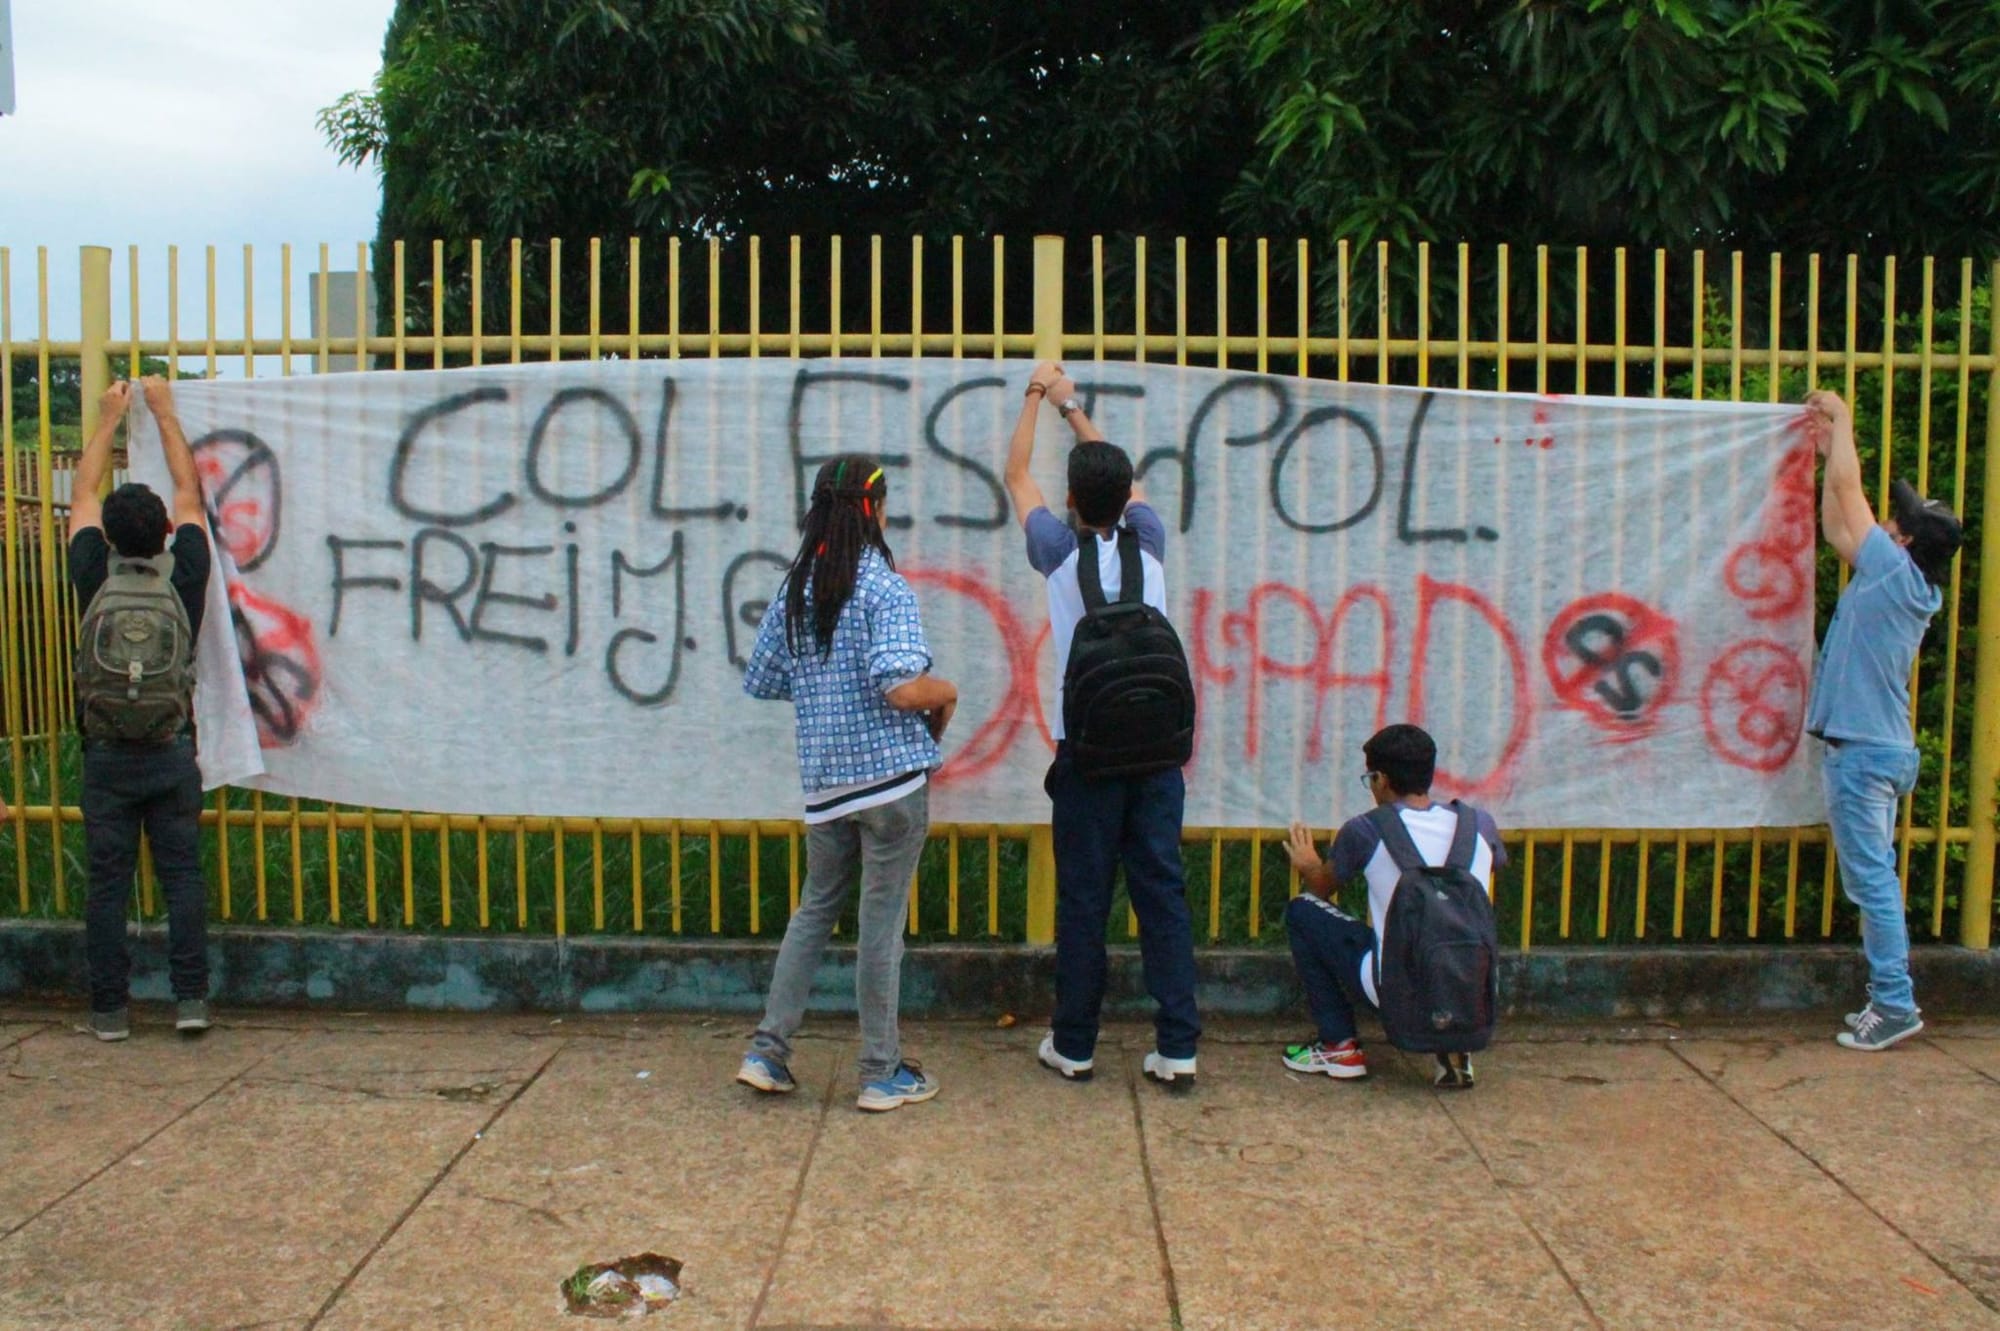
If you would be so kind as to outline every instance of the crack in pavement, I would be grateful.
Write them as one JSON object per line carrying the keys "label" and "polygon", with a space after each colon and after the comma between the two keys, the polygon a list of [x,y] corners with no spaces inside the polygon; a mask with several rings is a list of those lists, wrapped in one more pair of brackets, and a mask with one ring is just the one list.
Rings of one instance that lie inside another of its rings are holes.
{"label": "crack in pavement", "polygon": [[1444,1094],[1433,1090],[1434,1101],[1488,1175],[1489,1180],[1505,1200],[1508,1207],[1546,1255],[1594,1327],[1603,1328],[1605,1323],[1582,1289],[1579,1282],[1513,1194],[1530,1188],[1526,1182],[1503,1180],[1469,1131],[1453,1111]]}
{"label": "crack in pavement", "polygon": [[403,1103],[445,1102],[452,1103],[488,1103],[494,1092],[513,1082],[482,1082],[463,1087],[424,1087],[396,1089],[364,1085],[335,1083],[302,1076],[247,1078],[245,1085],[261,1088],[292,1087],[316,1089],[336,1096],[357,1096],[370,1099]]}
{"label": "crack in pavement", "polygon": [[2000,1084],[2000,1077],[1993,1074],[1939,1044],[1935,1038],[1927,1037],[1922,1042],[1952,1061],[1985,1080]]}
{"label": "crack in pavement", "polygon": [[[561,1214],[548,1208],[510,1198],[475,1192],[469,1192],[468,1195],[475,1199],[497,1205],[520,1209],[537,1218],[562,1228],[567,1228],[568,1224]],[[571,1213],[580,1214],[581,1207]]]}
{"label": "crack in pavement", "polygon": [[839,1078],[830,1073],[812,1136],[803,1159],[784,1221],[760,1290],[744,1326],[751,1331],[758,1327],[785,1251],[785,1246],[801,1208],[813,1161],[822,1138]]}
{"label": "crack in pavement", "polygon": [[1131,1060],[1125,1058],[1127,1088],[1140,1150],[1140,1163],[1155,1235],[1169,1316],[1169,1326],[1177,1330],[1183,1326],[1183,1315],[1169,1241],[1165,1230],[1163,1211],[1150,1158],[1144,1110]]}
{"label": "crack in pavement", "polygon": [[0,1245],[10,1241],[29,1226],[147,1146],[154,1140],[218,1097],[225,1091],[239,1084],[250,1071],[297,1041],[298,1036],[290,1040],[281,1041],[186,1107],[84,1178],[0,1235]]}
{"label": "crack in pavement", "polygon": [[372,1262],[471,1151],[512,1107],[536,1084],[547,1069],[568,1046],[568,1041],[562,1039],[513,1091],[435,1174],[427,1184],[338,1284],[322,1305],[305,1324],[304,1331],[314,1331]]}

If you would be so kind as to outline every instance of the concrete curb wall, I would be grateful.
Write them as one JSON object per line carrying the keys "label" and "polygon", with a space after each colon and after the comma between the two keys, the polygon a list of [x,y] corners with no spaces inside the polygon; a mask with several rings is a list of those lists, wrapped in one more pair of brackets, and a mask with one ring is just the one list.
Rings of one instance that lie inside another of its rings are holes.
{"label": "concrete curb wall", "polygon": [[[210,931],[212,994],[220,1005],[364,1010],[759,1013],[776,952],[776,942],[689,942],[618,938],[479,937],[233,927]],[[1551,948],[1502,955],[1501,993],[1508,1016],[1545,1018],[1664,1018],[1829,1010],[1860,1003],[1865,970],[1856,948],[1812,945],[1687,946]],[[902,1011],[911,1017],[993,1018],[1005,1012],[1036,1020],[1049,1009],[1054,977],[1052,948],[942,943],[910,948],[904,961]],[[1288,952],[1279,948],[1212,948],[1198,954],[1203,1012],[1217,1016],[1262,1017],[1304,1015],[1304,1003]],[[0,920],[0,998],[75,998],[84,992],[83,934],[80,923]],[[1933,1015],[1990,1015],[2000,1011],[2000,949],[1984,952],[1936,945],[1915,948],[1911,962],[1921,1003]],[[169,1000],[164,928],[134,929],[132,993],[139,1000]],[[1136,946],[1112,947],[1107,1013],[1127,1017],[1150,1015]],[[814,1007],[826,1011],[853,1011],[853,949],[833,947],[815,980]]]}

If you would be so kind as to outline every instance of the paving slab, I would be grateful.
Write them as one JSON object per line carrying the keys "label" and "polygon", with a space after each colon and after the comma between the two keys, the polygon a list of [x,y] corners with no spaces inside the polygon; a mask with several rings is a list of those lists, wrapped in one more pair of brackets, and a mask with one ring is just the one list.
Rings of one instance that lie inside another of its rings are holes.
{"label": "paving slab", "polygon": [[[107,1044],[68,1026],[24,1025],[0,1029],[0,1178],[0,1236],[7,1235],[293,1038],[290,1034],[219,1029],[198,1040],[184,1040],[171,1032],[139,1026],[128,1041]],[[9,1032],[23,1037],[7,1042]]]}
{"label": "paving slab", "polygon": [[850,1066],[851,1052],[829,1041],[802,1042],[794,1061],[802,1092],[770,1098],[731,1083],[744,1047],[740,1033],[673,1026],[636,1039],[573,1040],[357,1277],[321,1323],[329,1331],[456,1326],[502,1329],[588,1325],[560,1313],[559,1284],[580,1265],[654,1251],[682,1260],[685,1295],[660,1325],[673,1328],[742,1327],[748,1320],[774,1258],[806,1155],[821,1120],[831,1070]]}
{"label": "paving slab", "polygon": [[1138,1096],[1161,1218],[1178,1290],[1182,1325],[1190,1331],[1436,1326],[1542,1328],[1589,1327],[1588,1315],[1560,1271],[1490,1178],[1421,1077],[1390,1056],[1366,1079],[1344,1082],[1289,1073],[1278,1059],[1279,1046],[1203,1045],[1199,1088],[1180,1097],[1144,1083]]}
{"label": "paving slab", "polygon": [[[1827,1040],[1769,1045],[1691,1040],[1680,1051],[1699,1069],[1965,1284],[1992,1309],[2000,1310],[2000,1137],[2000,1081],[1991,1080],[1922,1038],[1880,1055],[1861,1055]],[[1962,1041],[1975,1054],[2000,1055],[1990,1042]]]}
{"label": "paving slab", "polygon": [[1968,1038],[1947,1035],[1933,1038],[1928,1042],[1948,1055],[1992,1081],[2000,1083],[2000,1038],[1992,1039]]}
{"label": "paving slab", "polygon": [[[302,1031],[231,1085],[0,1244],[0,1324],[38,1327],[207,1328],[305,1322],[475,1133],[553,1051],[553,1043],[459,1029],[393,1036]],[[219,1044],[233,1033],[225,1028],[210,1034]]]}
{"label": "paving slab", "polygon": [[1145,1180],[1130,1087],[1121,1074],[1117,1047],[1099,1046],[1111,1068],[1089,1084],[1063,1083],[1033,1061],[1040,1030],[975,1033],[963,1027],[933,1030],[905,1025],[904,1047],[944,1084],[938,1100],[879,1115],[856,1110],[853,1065],[844,1063],[759,1327],[1095,1328],[1168,1327],[1171,1312]]}
{"label": "paving slab", "polygon": [[[1479,1089],[1441,1101],[1563,1264],[1597,1315],[1608,1326],[1993,1328],[1993,1316],[1970,1292],[1808,1160],[1789,1148],[1663,1045],[1583,1044],[1503,1046],[1482,1061]],[[1763,1043],[1779,1056],[1798,1041]]]}

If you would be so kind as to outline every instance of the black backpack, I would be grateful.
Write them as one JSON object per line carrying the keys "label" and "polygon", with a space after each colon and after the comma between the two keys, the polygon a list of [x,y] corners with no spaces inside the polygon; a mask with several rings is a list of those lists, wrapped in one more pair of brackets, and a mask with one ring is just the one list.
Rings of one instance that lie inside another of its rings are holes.
{"label": "black backpack", "polygon": [[1122,578],[1118,601],[1107,602],[1100,577],[1096,536],[1085,532],[1080,542],[1077,575],[1085,612],[1075,629],[1064,677],[1063,721],[1075,771],[1086,778],[1138,777],[1184,766],[1192,757],[1196,715],[1195,693],[1183,647],[1167,617],[1143,602],[1144,575],[1138,536],[1130,527],[1120,527],[1116,538]]}
{"label": "black backpack", "polygon": [[1473,1053],[1488,1047],[1498,1016],[1497,929],[1490,898],[1471,870],[1478,836],[1476,810],[1454,800],[1457,826],[1445,865],[1426,865],[1395,805],[1379,807],[1369,814],[1400,873],[1375,954],[1375,986],[1385,1033],[1395,1048],[1422,1053]]}

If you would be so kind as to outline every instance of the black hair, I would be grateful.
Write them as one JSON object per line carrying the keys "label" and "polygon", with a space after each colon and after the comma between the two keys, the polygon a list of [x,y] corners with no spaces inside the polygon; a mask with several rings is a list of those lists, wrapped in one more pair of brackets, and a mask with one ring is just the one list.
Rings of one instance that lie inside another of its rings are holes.
{"label": "black hair", "polygon": [[1921,573],[1933,586],[1944,587],[1949,580],[1951,561],[1965,540],[1963,527],[1956,515],[1941,501],[1925,499],[1903,480],[1897,478],[1891,486],[1891,510],[1900,531],[1909,540],[1908,553]]}
{"label": "black hair", "polygon": [[1091,527],[1106,528],[1117,523],[1129,502],[1134,481],[1133,463],[1123,449],[1102,440],[1075,444],[1068,457],[1068,486],[1072,503],[1081,522]]}
{"label": "black hair", "polygon": [[785,580],[786,644],[794,656],[803,655],[804,631],[810,597],[810,636],[820,656],[830,651],[837,622],[854,590],[859,564],[866,549],[873,546],[893,569],[895,561],[882,532],[882,506],[887,494],[886,476],[874,458],[860,454],[846,454],[825,463],[815,478],[809,510],[802,525],[803,539]]}
{"label": "black hair", "polygon": [[143,483],[129,482],[112,491],[102,504],[102,522],[106,537],[119,554],[132,558],[148,558],[159,555],[165,548],[169,527],[166,507],[159,495]]}
{"label": "black hair", "polygon": [[1363,749],[1369,770],[1385,778],[1393,792],[1400,796],[1427,795],[1434,779],[1436,763],[1436,745],[1431,736],[1421,728],[1410,724],[1395,724],[1380,730],[1364,744]]}
{"label": "black hair", "polygon": [[1960,546],[1958,539],[1928,534],[1913,537],[1909,549],[1913,561],[1924,578],[1933,586],[1943,589],[1949,583],[1952,560]]}

